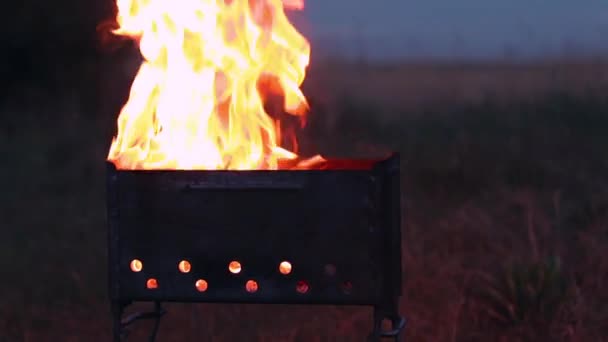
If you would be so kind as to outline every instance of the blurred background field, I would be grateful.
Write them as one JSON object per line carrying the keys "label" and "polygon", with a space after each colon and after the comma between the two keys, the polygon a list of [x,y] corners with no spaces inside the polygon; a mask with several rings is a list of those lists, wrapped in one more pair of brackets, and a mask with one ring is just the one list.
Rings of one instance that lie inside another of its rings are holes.
{"label": "blurred background field", "polygon": [[[608,184],[608,59],[597,57],[546,58],[527,61],[499,58],[477,61],[423,58],[386,61],[331,58],[314,59],[303,88],[312,105],[308,127],[299,134],[304,151],[332,155],[365,156],[396,150],[402,155],[404,223],[404,295],[401,308],[409,319],[407,334],[410,341],[601,341],[608,336]],[[31,24],[11,17],[4,24],[16,33],[4,36],[6,51],[1,57],[2,93],[0,100],[0,155],[3,161],[0,176],[0,341],[108,341],[110,331],[109,308],[106,296],[105,158],[114,132],[117,114],[128,95],[129,87],[140,60],[135,46],[123,43],[114,49],[99,49],[93,22],[100,22],[111,6],[101,4],[87,16],[66,16],[66,21],[43,21],[42,17],[32,17]],[[369,328],[370,311],[363,309],[170,304],[158,341],[359,341]],[[18,35],[19,26],[36,27],[35,34]],[[133,340],[141,340],[147,327],[145,322],[134,333]],[[30,5],[43,12],[58,9],[32,1]],[[71,39],[51,39],[74,31]]]}
{"label": "blurred background field", "polygon": [[[606,156],[608,123],[604,63],[560,63],[541,65],[432,65],[406,64],[394,66],[344,65],[338,64],[313,66],[305,88],[312,104],[309,127],[301,135],[303,146],[330,154],[361,156],[399,150],[403,158],[405,296],[402,309],[410,319],[408,334],[415,341],[492,340],[498,336],[529,336],[534,340],[598,340],[608,333],[603,323],[608,319],[606,290],[608,237],[607,222],[608,189]],[[127,49],[121,53],[80,60],[75,64],[56,66],[55,74],[10,84],[2,101],[2,222],[0,249],[2,264],[0,335],[7,341],[62,341],[107,340],[110,326],[106,296],[106,239],[104,211],[104,161],[115,126],[116,114],[127,96],[130,80],[137,66],[137,54]],[[161,328],[161,340],[259,340],[270,339],[307,341],[354,340],[367,326],[368,310],[326,308],[273,308],[206,305],[195,306],[175,305]]]}

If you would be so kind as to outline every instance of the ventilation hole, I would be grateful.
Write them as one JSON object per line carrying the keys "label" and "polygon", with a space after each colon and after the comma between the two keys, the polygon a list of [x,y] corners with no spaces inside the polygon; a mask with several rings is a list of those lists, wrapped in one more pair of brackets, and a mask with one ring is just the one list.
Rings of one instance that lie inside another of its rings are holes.
{"label": "ventilation hole", "polygon": [[336,266],[332,264],[328,264],[326,265],[325,266],[325,271],[326,275],[330,276],[334,276],[336,273]]}
{"label": "ventilation hole", "polygon": [[240,273],[242,269],[240,262],[236,261],[231,261],[228,267],[228,268],[231,273],[236,274]]}
{"label": "ventilation hole", "polygon": [[281,274],[286,275],[290,274],[292,270],[292,266],[290,262],[286,261],[284,261],[279,264],[279,270]]}
{"label": "ventilation hole", "polygon": [[158,283],[156,279],[155,278],[151,278],[147,280],[146,287],[149,289],[157,289],[158,287]]}
{"label": "ventilation hole", "polygon": [[341,286],[344,293],[346,294],[350,294],[352,291],[353,286],[351,282],[349,281],[344,281]]}
{"label": "ventilation hole", "polygon": [[134,272],[141,272],[143,268],[143,264],[140,260],[136,259],[135,259],[131,261],[130,265],[130,269]]}
{"label": "ventilation hole", "polygon": [[247,292],[252,293],[254,293],[258,291],[259,287],[257,282],[253,280],[248,280],[246,283],[245,287]]}
{"label": "ventilation hole", "polygon": [[186,260],[182,260],[178,265],[178,269],[183,273],[189,273],[191,270],[191,263]]}
{"label": "ventilation hole", "polygon": [[308,292],[310,288],[309,284],[305,281],[298,281],[296,285],[296,291],[299,293],[303,294]]}
{"label": "ventilation hole", "polygon": [[200,279],[196,281],[195,285],[196,289],[200,292],[206,292],[208,288],[208,284],[207,281],[203,279]]}

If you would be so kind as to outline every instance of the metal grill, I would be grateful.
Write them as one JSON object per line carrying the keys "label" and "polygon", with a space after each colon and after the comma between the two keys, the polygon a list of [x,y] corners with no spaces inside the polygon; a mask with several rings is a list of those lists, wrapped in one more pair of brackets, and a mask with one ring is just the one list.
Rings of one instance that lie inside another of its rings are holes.
{"label": "metal grill", "polygon": [[[114,341],[120,341],[126,326],[140,319],[153,318],[156,322],[151,339],[155,337],[163,310],[161,304],[165,302],[252,303],[361,305],[374,306],[374,328],[370,336],[371,341],[390,336],[399,342],[405,322],[399,314],[398,302],[401,292],[401,221],[399,156],[395,155],[380,161],[329,161],[323,170],[235,171],[134,171],[118,170],[109,162],[107,166],[107,195],[109,230],[109,288],[114,324]],[[155,302],[154,311],[123,318],[124,309],[132,302]],[[382,331],[381,322],[388,318],[393,324],[391,331]]]}

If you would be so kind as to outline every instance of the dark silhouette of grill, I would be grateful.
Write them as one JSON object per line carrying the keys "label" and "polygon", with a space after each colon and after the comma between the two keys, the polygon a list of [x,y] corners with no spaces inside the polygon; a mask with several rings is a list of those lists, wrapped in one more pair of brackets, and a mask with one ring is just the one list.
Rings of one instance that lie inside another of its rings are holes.
{"label": "dark silhouette of grill", "polygon": [[[400,342],[405,321],[399,314],[398,304],[401,293],[401,220],[399,156],[394,155],[387,159],[376,161],[349,161],[329,160],[322,170],[237,171],[137,171],[117,170],[111,162],[107,167],[107,197],[109,228],[109,288],[114,324],[114,341],[120,341],[125,327],[138,319],[151,318],[156,320],[151,340],[155,338],[163,311],[161,302],[271,303],[294,304],[365,305],[374,307],[374,329],[370,336],[372,342],[388,336]],[[123,318],[123,311],[131,302],[155,302],[154,311]],[[382,330],[381,324],[386,318],[392,322],[392,331]]]}

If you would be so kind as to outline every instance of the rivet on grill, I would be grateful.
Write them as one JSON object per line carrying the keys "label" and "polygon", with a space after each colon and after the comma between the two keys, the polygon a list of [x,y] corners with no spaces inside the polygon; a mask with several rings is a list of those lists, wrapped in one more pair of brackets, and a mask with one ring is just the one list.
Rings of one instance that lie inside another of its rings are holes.
{"label": "rivet on grill", "polygon": [[259,287],[257,282],[253,280],[248,280],[245,285],[246,291],[250,293],[252,293],[257,292]]}
{"label": "rivet on grill", "polygon": [[178,265],[178,269],[183,273],[189,273],[191,270],[191,263],[186,260],[182,260]]}
{"label": "rivet on grill", "polygon": [[286,261],[284,261],[279,264],[279,270],[281,274],[286,275],[290,274],[292,270],[292,266],[290,262]]}
{"label": "rivet on grill", "polygon": [[143,263],[139,260],[137,259],[135,259],[131,261],[130,265],[130,269],[134,272],[138,272],[142,271],[143,267]]}
{"label": "rivet on grill", "polygon": [[242,269],[240,262],[236,261],[232,261],[231,263],[230,261],[228,268],[231,273],[236,274],[240,273]]}
{"label": "rivet on grill", "polygon": [[208,284],[207,281],[203,279],[200,279],[196,281],[195,285],[196,289],[200,292],[206,292],[208,288]]}
{"label": "rivet on grill", "polygon": [[147,280],[146,287],[149,289],[157,289],[158,287],[158,283],[156,279],[155,278],[151,278]]}
{"label": "rivet on grill", "polygon": [[303,294],[308,292],[310,288],[309,284],[305,281],[298,281],[296,285],[296,291],[299,293]]}

